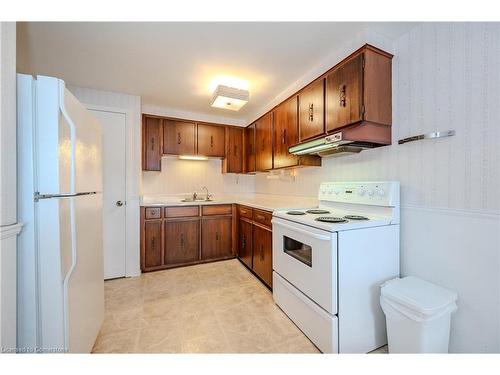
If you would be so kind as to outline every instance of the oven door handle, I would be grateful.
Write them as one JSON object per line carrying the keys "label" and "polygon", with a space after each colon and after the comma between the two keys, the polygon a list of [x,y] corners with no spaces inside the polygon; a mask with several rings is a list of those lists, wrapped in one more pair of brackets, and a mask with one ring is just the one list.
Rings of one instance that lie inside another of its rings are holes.
{"label": "oven door handle", "polygon": [[330,241],[331,237],[329,236],[321,235],[313,233],[287,225],[281,222],[278,222],[274,220],[272,220],[272,224],[275,225],[280,226],[289,230],[297,232],[322,241]]}

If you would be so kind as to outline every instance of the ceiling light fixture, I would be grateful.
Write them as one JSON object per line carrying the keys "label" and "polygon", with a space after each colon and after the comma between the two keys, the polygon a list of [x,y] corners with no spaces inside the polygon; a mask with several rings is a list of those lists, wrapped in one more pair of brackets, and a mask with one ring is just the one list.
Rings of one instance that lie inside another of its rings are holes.
{"label": "ceiling light fixture", "polygon": [[248,90],[239,89],[222,85],[218,85],[213,93],[211,106],[213,107],[227,109],[235,111],[239,110],[248,102],[249,98],[249,94]]}
{"label": "ceiling light fixture", "polygon": [[204,156],[186,155],[179,155],[178,158],[182,160],[192,160],[203,161],[208,160],[208,157]]}

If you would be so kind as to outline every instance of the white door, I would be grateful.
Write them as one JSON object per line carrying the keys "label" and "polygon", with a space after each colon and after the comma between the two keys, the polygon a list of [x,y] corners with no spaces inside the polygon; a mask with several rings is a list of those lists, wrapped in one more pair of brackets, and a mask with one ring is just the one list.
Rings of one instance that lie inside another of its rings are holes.
{"label": "white door", "polygon": [[104,279],[110,279],[126,276],[126,212],[125,208],[126,190],[126,115],[122,113],[97,110],[91,110],[91,112],[102,125],[103,141],[102,147],[103,167],[103,233],[104,255]]}

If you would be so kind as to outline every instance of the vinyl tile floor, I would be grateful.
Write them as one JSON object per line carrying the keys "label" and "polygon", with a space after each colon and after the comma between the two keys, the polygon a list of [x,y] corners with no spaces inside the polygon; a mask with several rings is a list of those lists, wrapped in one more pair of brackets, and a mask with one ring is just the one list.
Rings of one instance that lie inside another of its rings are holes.
{"label": "vinyl tile floor", "polygon": [[105,282],[105,319],[93,349],[93,353],[319,353],[318,349],[306,337],[274,303],[271,292],[237,260],[224,261],[142,274],[140,277],[111,280]]}

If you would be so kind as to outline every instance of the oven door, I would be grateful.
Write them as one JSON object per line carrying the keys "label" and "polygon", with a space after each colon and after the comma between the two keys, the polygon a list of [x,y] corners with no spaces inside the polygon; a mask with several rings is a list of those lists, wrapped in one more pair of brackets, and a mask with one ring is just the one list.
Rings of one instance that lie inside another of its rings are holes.
{"label": "oven door", "polygon": [[273,227],[273,269],[281,276],[320,306],[332,314],[337,314],[337,234],[274,217],[272,221]]}

